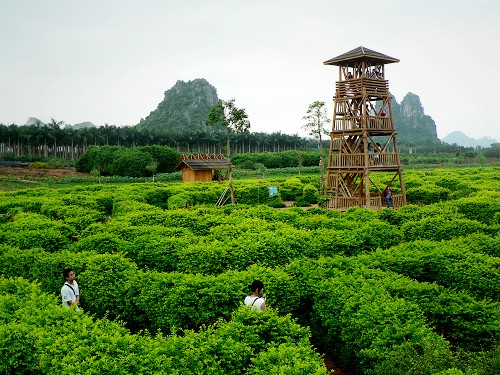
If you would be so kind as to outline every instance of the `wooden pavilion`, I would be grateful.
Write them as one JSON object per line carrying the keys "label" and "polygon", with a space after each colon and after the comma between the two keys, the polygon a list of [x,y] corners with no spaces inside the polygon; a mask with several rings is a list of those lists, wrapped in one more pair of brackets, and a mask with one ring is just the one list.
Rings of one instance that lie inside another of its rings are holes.
{"label": "wooden pavilion", "polygon": [[[398,148],[391,104],[392,97],[389,91],[388,82],[385,78],[386,70],[384,65],[399,62],[399,60],[363,47],[357,48],[324,62],[325,65],[339,66],[339,76],[336,85],[330,147],[324,193],[331,198],[326,203],[326,208],[342,211],[354,206],[364,207],[378,210],[387,205],[383,193],[386,187],[394,188],[392,203],[392,207],[396,208],[406,205],[406,196]],[[376,182],[370,177],[370,173],[377,173]]]}
{"label": "wooden pavilion", "polygon": [[205,182],[225,179],[223,171],[224,172],[235,168],[235,166],[229,162],[223,155],[206,155],[208,154],[200,155],[188,155],[182,154],[180,162],[175,169],[182,171],[182,178],[183,182],[193,182],[198,181]]}

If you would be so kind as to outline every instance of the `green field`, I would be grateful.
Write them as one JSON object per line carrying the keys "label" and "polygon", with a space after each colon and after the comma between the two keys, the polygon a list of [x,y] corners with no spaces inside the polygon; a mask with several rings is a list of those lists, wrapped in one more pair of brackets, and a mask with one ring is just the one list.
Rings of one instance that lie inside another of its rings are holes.
{"label": "green field", "polygon": [[[318,174],[235,179],[237,205],[215,206],[227,183],[132,182],[113,180],[80,184],[75,180],[61,182],[72,187],[43,185],[0,193],[0,374],[24,373],[55,374],[77,373],[150,374],[326,374],[322,356],[326,356],[349,374],[500,374],[500,167],[405,171],[404,175],[409,205],[398,210],[386,209],[379,211],[353,209],[341,214],[315,207],[272,208],[279,201],[314,201],[317,197]],[[75,269],[82,294],[81,311],[61,309],[59,292],[63,281],[61,271],[69,265]],[[254,277],[263,280],[268,298],[268,311],[259,313],[240,306]],[[269,186],[278,186],[279,198],[269,197]]]}

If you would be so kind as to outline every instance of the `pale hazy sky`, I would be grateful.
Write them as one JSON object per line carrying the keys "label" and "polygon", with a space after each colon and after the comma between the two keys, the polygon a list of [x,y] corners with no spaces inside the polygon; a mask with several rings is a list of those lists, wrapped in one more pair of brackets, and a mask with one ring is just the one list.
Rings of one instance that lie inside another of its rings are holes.
{"label": "pale hazy sky", "polygon": [[326,102],[331,119],[335,80],[338,76],[338,68],[323,65],[324,61],[361,46],[398,58],[401,62],[385,67],[390,89],[399,104],[408,91],[419,95],[425,112],[435,120],[439,139],[458,129],[473,138],[489,136],[500,140],[500,119],[496,102],[500,80],[500,1],[496,0],[398,0],[357,1],[323,0],[183,0],[90,0],[84,1],[58,0],[0,0],[0,124],[24,124],[30,115],[48,123],[51,118],[71,124],[90,121],[97,125],[134,125],[158,106],[165,94],[176,82],[204,78],[216,88],[220,99],[236,98],[236,106],[245,109],[251,122],[251,131],[305,134],[301,128],[308,105],[317,100]]}

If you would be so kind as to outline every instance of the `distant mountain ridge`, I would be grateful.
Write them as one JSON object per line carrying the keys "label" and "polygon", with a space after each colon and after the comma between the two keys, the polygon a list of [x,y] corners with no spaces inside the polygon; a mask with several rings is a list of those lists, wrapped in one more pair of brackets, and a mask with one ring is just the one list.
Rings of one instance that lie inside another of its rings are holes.
{"label": "distant mountain ridge", "polygon": [[180,80],[170,89],[165,92],[163,101],[159,103],[157,109],[153,111],[137,125],[140,128],[146,128],[152,130],[167,130],[173,132],[187,132],[208,131],[205,121],[212,107],[217,104],[218,98],[216,89],[203,78],[199,78],[191,81],[185,82]]}
{"label": "distant mountain ridge", "polygon": [[[159,103],[157,109],[151,112],[146,118],[141,120],[137,127],[172,132],[189,132],[207,131],[205,121],[210,110],[218,101],[216,89],[203,78],[185,82],[180,80],[170,89],[166,91],[163,101]],[[412,93],[408,93],[399,104],[393,99],[393,113],[399,140],[406,143],[429,144],[439,143],[437,136],[436,125],[432,118],[424,113],[419,97]]]}
{"label": "distant mountain ridge", "polygon": [[[223,127],[206,127],[205,120],[212,107],[218,103],[217,89],[205,79],[199,78],[186,82],[178,80],[175,85],[164,93],[164,98],[153,111],[136,125],[140,129],[148,129],[154,131],[177,133],[206,133],[223,131]],[[424,145],[433,146],[440,143],[437,134],[436,124],[430,115],[426,115],[418,95],[408,92],[399,104],[393,96],[392,103],[392,109],[395,126],[398,133],[397,137],[400,144],[413,145]],[[456,131],[443,138],[442,142],[467,147],[488,147],[498,141],[489,137],[483,137],[479,139],[470,138],[461,132]],[[75,130],[96,127],[92,122],[87,121],[73,125],[66,124],[64,128],[71,128]],[[30,117],[25,125],[47,125],[35,117]]]}
{"label": "distant mountain ridge", "polygon": [[36,117],[29,117],[25,125],[29,126],[32,125],[47,125]]}
{"label": "distant mountain ridge", "polygon": [[478,147],[489,148],[494,143],[498,143],[497,140],[490,137],[482,137],[478,139],[473,138],[469,137],[461,131],[456,131],[449,134],[441,140],[444,142],[450,144],[455,144],[459,146],[468,147]]}
{"label": "distant mountain ridge", "polygon": [[[87,121],[85,122],[84,122],[72,125],[70,124],[64,124],[64,128],[71,128],[75,130],[86,128],[91,128],[96,126],[92,123],[93,122]],[[41,126],[46,125],[48,125],[35,117],[29,117],[25,124],[26,126],[37,125]]]}
{"label": "distant mountain ridge", "polygon": [[71,128],[74,130],[82,129],[87,128],[92,128],[96,126],[92,123],[93,122],[87,121],[85,122],[84,122],[72,125],[68,124],[65,124],[65,128]]}
{"label": "distant mountain ridge", "polygon": [[423,108],[418,95],[408,92],[399,105],[395,98],[393,98],[392,103],[393,114],[395,126],[398,133],[398,141],[402,143],[425,144],[429,145],[440,142],[437,136],[436,124],[430,116],[426,115]]}

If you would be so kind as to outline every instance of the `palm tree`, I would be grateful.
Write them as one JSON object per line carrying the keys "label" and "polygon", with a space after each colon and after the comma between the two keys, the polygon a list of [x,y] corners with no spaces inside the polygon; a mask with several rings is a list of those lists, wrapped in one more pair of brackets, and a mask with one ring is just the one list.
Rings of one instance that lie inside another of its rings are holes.
{"label": "palm tree", "polygon": [[64,123],[64,121],[57,121],[53,118],[51,118],[51,122],[48,124],[49,134],[50,132],[52,139],[53,137],[53,149],[52,156],[57,157],[57,151],[58,139],[59,141],[62,135],[61,128],[60,128]]}

